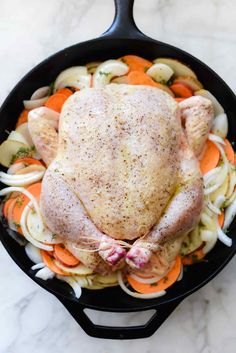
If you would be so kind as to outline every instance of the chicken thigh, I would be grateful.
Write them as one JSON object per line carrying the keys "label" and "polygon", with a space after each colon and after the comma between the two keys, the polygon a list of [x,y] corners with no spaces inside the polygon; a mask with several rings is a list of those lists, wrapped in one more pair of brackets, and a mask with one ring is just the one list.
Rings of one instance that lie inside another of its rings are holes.
{"label": "chicken thigh", "polygon": [[[41,209],[48,227],[67,241],[75,243],[86,249],[97,251],[104,260],[111,265],[119,264],[126,255],[126,262],[133,268],[143,268],[149,261],[153,253],[157,252],[164,244],[184,235],[194,227],[199,218],[203,204],[203,184],[197,159],[201,154],[212,123],[213,109],[209,100],[199,97],[193,97],[184,101],[180,108],[173,98],[166,93],[154,87],[110,84],[102,88],[91,88],[77,92],[67,100],[60,115],[59,127],[55,127],[55,122],[43,117],[43,108],[34,109],[29,115],[29,130],[38,151],[49,166],[43,180],[41,200]],[[133,245],[127,254],[122,244],[122,240],[130,241]],[[41,113],[42,118],[39,130],[38,117]]]}

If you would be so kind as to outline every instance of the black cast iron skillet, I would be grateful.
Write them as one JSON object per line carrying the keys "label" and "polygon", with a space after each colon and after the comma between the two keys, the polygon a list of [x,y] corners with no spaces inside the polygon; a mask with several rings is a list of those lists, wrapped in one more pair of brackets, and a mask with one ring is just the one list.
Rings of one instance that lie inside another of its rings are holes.
{"label": "black cast iron skillet", "polygon": [[[126,339],[142,338],[152,335],[183,299],[207,283],[223,269],[236,252],[235,224],[230,227],[229,236],[234,239],[231,249],[219,243],[207,257],[207,262],[197,264],[188,269],[183,279],[168,290],[165,296],[157,299],[145,300],[136,299],[128,296],[118,287],[99,291],[84,290],[80,300],[76,299],[68,285],[58,280],[51,280],[46,282],[36,278],[30,268],[32,264],[21,247],[9,236],[2,224],[0,228],[0,238],[7,251],[21,269],[38,284],[57,297],[88,335],[101,338]],[[48,58],[33,69],[20,81],[9,95],[3,105],[0,112],[1,123],[0,128],[0,141],[6,139],[6,130],[14,129],[17,118],[23,107],[21,102],[31,95],[34,90],[53,81],[62,70],[73,65],[82,65],[91,61],[117,58],[126,54],[136,54],[148,59],[164,56],[178,59],[190,65],[202,83],[222,104],[228,116],[229,122],[229,138],[231,142],[236,134],[236,98],[232,91],[218,75],[203,63],[186,52],[174,47],[147,37],[139,31],[135,24],[132,13],[134,0],[115,0],[116,12],[112,26],[99,38],[78,44],[65,49]],[[140,311],[150,309],[156,309],[156,313],[145,325],[130,327],[106,327],[93,324],[84,312],[85,307],[102,311],[125,312]]]}

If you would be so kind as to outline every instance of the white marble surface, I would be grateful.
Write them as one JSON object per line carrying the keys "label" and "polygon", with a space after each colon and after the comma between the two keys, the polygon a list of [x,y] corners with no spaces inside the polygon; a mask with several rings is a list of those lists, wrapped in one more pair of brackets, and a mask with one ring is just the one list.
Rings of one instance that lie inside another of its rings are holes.
{"label": "white marble surface", "polygon": [[[162,353],[176,352],[203,353],[233,353],[236,349],[236,283],[235,279],[236,257],[212,282],[183,302],[152,338],[135,341],[123,341],[99,340],[88,337],[79,327],[57,300],[35,284],[19,270],[0,244],[0,353],[72,353],[85,351],[97,353],[140,352],[148,353],[155,351]],[[114,11],[112,0],[0,0],[0,104],[14,85],[29,69],[49,55],[62,48],[83,40],[95,37],[104,31],[110,25]],[[235,22],[236,2],[232,0],[197,0],[136,0],[135,9],[135,16],[138,26],[147,34],[185,49],[204,61],[222,76],[235,92],[236,89],[236,72],[235,67],[236,45],[236,26]],[[96,313],[92,316],[99,322],[106,322],[107,316],[103,313]],[[129,319],[119,317],[122,323],[136,319],[133,313]]]}

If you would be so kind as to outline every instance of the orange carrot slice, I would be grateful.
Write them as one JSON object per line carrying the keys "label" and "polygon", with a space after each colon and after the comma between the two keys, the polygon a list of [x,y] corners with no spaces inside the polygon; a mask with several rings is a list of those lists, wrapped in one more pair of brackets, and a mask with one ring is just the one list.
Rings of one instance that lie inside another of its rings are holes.
{"label": "orange carrot slice", "polygon": [[5,218],[7,218],[9,208],[12,203],[15,199],[11,198],[10,198],[4,203],[3,208],[3,210],[2,211]]}
{"label": "orange carrot slice", "polygon": [[184,266],[189,265],[193,265],[193,264],[198,262],[202,259],[203,259],[205,255],[202,249],[198,249],[196,250],[190,254],[186,256],[185,255],[182,259],[182,262]]}
{"label": "orange carrot slice", "polygon": [[218,223],[221,228],[223,228],[224,222],[224,213],[221,213],[218,217]]}
{"label": "orange carrot slice", "polygon": [[206,149],[202,159],[201,158],[200,164],[200,168],[201,172],[203,175],[207,173],[209,171],[217,166],[219,161],[220,155],[220,153],[218,149],[214,143],[212,141],[208,140],[207,139],[206,145]]}
{"label": "orange carrot slice", "polygon": [[68,276],[71,275],[67,273],[60,269],[54,262],[54,258],[51,253],[44,250],[40,250],[43,261],[48,268],[53,272],[60,275]]}
{"label": "orange carrot slice", "polygon": [[148,68],[152,66],[152,62],[149,61],[141,57],[134,55],[125,55],[118,60],[120,60],[127,64],[129,67],[130,71],[138,71],[145,72]]}
{"label": "orange carrot slice", "polygon": [[193,96],[193,92],[191,88],[188,86],[182,83],[175,83],[171,85],[170,88],[174,93],[177,96],[175,97],[188,98],[192,96]]}
{"label": "orange carrot slice", "polygon": [[175,283],[179,276],[181,269],[181,257],[177,255],[175,263],[173,267],[166,276],[165,276],[157,282],[152,284],[149,284],[141,283],[129,276],[127,276],[127,280],[134,290],[140,293],[144,294],[151,293],[155,293],[166,289],[169,287],[174,283]]}
{"label": "orange carrot slice", "polygon": [[17,121],[16,126],[17,127],[24,123],[28,121],[28,115],[29,111],[30,110],[24,109],[19,116]]}
{"label": "orange carrot slice", "polygon": [[233,164],[234,164],[235,156],[233,148],[231,144],[228,140],[229,139],[225,139],[225,141],[226,145],[224,149],[227,159]]}
{"label": "orange carrot slice", "polygon": [[185,100],[187,98],[182,98],[179,97],[175,98],[175,100],[178,104],[179,103]]}
{"label": "orange carrot slice", "polygon": [[54,94],[48,98],[48,100],[43,104],[47,107],[59,113],[60,113],[65,102],[68,98],[68,96],[64,94],[56,93]]}
{"label": "orange carrot slice", "polygon": [[57,94],[63,94],[68,97],[72,95],[73,95],[73,93],[70,89],[66,88],[62,88],[56,91]]}
{"label": "orange carrot slice", "polygon": [[[21,217],[24,209],[27,204],[28,204],[29,200],[29,199],[26,195],[22,194],[20,194],[17,198],[16,204],[14,208],[12,213],[13,215],[13,219],[16,224],[20,224]],[[38,199],[39,199],[41,192],[41,183],[35,183],[26,188],[32,195]],[[18,227],[18,232],[22,234],[22,231],[20,227]]]}
{"label": "orange carrot slice", "polygon": [[133,85],[145,85],[157,87],[160,85],[157,83],[149,76],[144,72],[140,71],[132,71],[127,74],[128,84]]}
{"label": "orange carrot slice", "polygon": [[63,264],[67,266],[75,266],[79,264],[80,262],[78,259],[65,248],[64,244],[56,244],[54,247],[54,254],[55,258]]}
{"label": "orange carrot slice", "polygon": [[41,162],[38,160],[33,158],[29,158],[28,157],[24,158],[20,158],[15,161],[14,164],[19,163],[23,163],[27,165],[35,165],[33,164],[39,165],[43,165],[42,162]]}

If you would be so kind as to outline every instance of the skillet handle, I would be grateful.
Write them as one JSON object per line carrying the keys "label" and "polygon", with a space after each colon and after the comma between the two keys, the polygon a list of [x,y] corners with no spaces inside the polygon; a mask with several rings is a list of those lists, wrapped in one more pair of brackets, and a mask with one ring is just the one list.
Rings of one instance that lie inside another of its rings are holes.
{"label": "skillet handle", "polygon": [[162,324],[175,309],[180,303],[180,301],[173,301],[156,308],[156,312],[149,320],[146,324],[142,325],[125,327],[109,326],[96,325],[91,321],[84,311],[85,307],[78,303],[73,302],[68,299],[57,297],[85,332],[90,336],[98,338],[113,339],[132,339],[145,338],[151,336]]}
{"label": "skillet handle", "polygon": [[115,4],[115,14],[113,22],[110,28],[102,35],[103,37],[118,38],[132,38],[134,39],[147,38],[138,28],[135,23],[133,16],[133,10],[134,0],[114,0]]}

